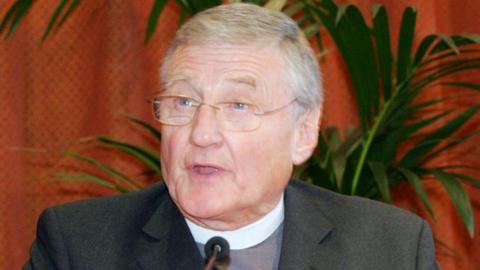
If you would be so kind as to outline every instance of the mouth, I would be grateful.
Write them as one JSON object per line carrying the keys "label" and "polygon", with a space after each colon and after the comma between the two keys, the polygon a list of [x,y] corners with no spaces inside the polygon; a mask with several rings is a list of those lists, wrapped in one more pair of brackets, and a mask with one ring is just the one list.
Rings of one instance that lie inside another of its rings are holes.
{"label": "mouth", "polygon": [[189,170],[193,175],[206,177],[210,176],[214,176],[219,174],[223,172],[224,170],[223,168],[217,165],[211,164],[203,164],[195,163],[188,167]]}
{"label": "mouth", "polygon": [[195,172],[202,175],[208,175],[213,174],[219,171],[219,169],[215,167],[207,166],[194,166],[193,168],[194,172]]}

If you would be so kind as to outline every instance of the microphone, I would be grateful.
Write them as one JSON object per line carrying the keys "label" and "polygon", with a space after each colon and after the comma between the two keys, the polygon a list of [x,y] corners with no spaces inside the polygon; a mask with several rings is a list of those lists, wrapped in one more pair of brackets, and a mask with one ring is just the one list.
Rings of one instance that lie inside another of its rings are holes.
{"label": "microphone", "polygon": [[229,257],[229,245],[227,240],[221,237],[217,236],[215,236],[208,240],[204,247],[205,254],[207,259],[207,262],[205,267],[204,270],[208,270],[213,269],[214,263]]}

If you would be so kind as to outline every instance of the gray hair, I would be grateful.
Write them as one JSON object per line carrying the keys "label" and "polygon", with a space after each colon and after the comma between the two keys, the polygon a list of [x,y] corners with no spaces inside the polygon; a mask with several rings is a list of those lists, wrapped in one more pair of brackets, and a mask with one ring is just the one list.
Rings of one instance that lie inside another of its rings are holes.
{"label": "gray hair", "polygon": [[178,30],[175,37],[164,58],[161,70],[162,81],[166,81],[167,70],[172,56],[179,46],[223,44],[246,45],[257,44],[261,46],[274,46],[279,49],[283,56],[287,66],[288,81],[300,107],[296,112],[297,116],[310,109],[314,109],[321,105],[323,98],[323,90],[320,71],[316,58],[302,31],[292,19],[280,12],[271,10],[253,4],[236,3],[214,7],[199,13],[193,17]]}

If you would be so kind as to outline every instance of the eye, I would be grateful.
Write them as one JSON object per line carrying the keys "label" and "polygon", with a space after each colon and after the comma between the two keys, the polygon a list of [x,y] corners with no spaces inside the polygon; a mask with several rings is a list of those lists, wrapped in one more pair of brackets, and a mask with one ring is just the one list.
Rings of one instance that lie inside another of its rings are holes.
{"label": "eye", "polygon": [[234,110],[240,110],[238,111],[249,110],[250,108],[250,104],[241,102],[233,102],[228,105],[230,105],[229,107]]}
{"label": "eye", "polygon": [[186,107],[190,107],[194,106],[195,100],[191,98],[187,97],[176,97],[174,100],[175,105],[177,106]]}

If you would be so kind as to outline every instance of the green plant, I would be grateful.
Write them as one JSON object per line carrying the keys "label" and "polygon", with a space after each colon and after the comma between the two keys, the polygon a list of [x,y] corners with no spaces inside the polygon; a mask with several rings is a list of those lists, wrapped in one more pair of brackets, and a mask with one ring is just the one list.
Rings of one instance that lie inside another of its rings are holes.
{"label": "green plant", "polygon": [[[15,31],[18,26],[32,7],[35,1],[31,0],[15,0],[8,10],[0,23],[0,34],[7,30],[6,38],[10,37]],[[41,39],[43,41],[55,30],[59,29],[78,7],[81,2],[80,0],[60,0],[53,13],[45,29]],[[221,4],[223,2],[219,0],[205,0],[201,1],[197,0],[190,0],[186,1],[180,0],[176,0],[176,3],[181,7],[180,16],[180,21],[181,23],[186,16],[190,16],[202,10]],[[151,38],[155,31],[160,15],[168,2],[168,0],[155,0],[151,9],[146,31],[145,42],[148,42]]]}
{"label": "green plant", "polygon": [[[292,16],[297,15],[297,22],[302,26],[307,36],[315,36],[321,48],[321,41],[319,33],[320,25],[318,21],[314,21],[308,12],[302,12],[304,5],[302,1],[294,1],[278,0],[231,0],[227,2],[240,2],[251,3],[264,6],[276,10],[282,10],[288,15]],[[6,38],[10,37],[15,31],[32,7],[35,2],[32,0],[15,0],[8,10],[0,22],[0,35],[6,32]],[[45,28],[44,32],[41,38],[42,42],[50,35],[60,29],[65,22],[79,6],[81,0],[59,0],[58,4],[53,12],[48,24]],[[184,22],[185,18],[192,16],[197,13],[208,8],[222,4],[225,1],[217,0],[175,0],[175,3],[180,7],[179,22],[179,26]],[[145,35],[145,44],[149,41],[155,32],[160,16],[169,0],[155,0],[151,8]]]}
{"label": "green plant", "polygon": [[[128,192],[137,190],[144,187],[140,181],[109,165],[99,160],[84,154],[80,151],[63,151],[60,153],[63,157],[75,159],[94,168],[99,173],[87,173],[89,172],[74,173],[60,172],[54,173],[53,177],[67,181],[77,181],[93,183],[107,188],[116,190],[118,192]],[[153,179],[158,180],[162,179],[159,156],[156,150],[146,146],[136,145],[119,139],[115,139],[107,136],[97,136],[92,139],[97,142],[92,147],[101,148],[108,148],[125,154],[133,160],[139,161],[145,167],[149,170],[142,172],[142,175],[151,175]],[[156,128],[141,120],[131,115],[126,115],[128,120],[146,131],[153,141],[159,144],[161,139],[161,134]],[[82,142],[88,142],[92,140],[90,138]]]}
{"label": "green plant", "polygon": [[[444,167],[427,165],[430,160],[455,148],[472,138],[476,133],[463,136],[454,136],[456,132],[479,111],[480,105],[476,104],[458,113],[448,110],[434,110],[435,106],[455,96],[434,98],[417,103],[417,97],[431,86],[440,85],[453,90],[460,88],[479,91],[480,85],[462,81],[453,81],[452,75],[462,72],[480,69],[480,35],[443,35],[433,34],[425,37],[414,51],[413,44],[417,11],[410,7],[405,9],[402,19],[396,54],[393,54],[387,12],[384,6],[378,5],[373,7],[372,26],[368,25],[358,8],[353,5],[338,6],[330,0],[325,0],[305,5],[323,24],[334,41],[346,64],[356,98],[360,128],[346,132],[329,128],[320,137],[318,150],[306,164],[297,170],[297,175],[316,184],[342,193],[367,197],[391,202],[391,188],[406,180],[411,185],[430,215],[435,216],[427,195],[421,183],[421,179],[432,178],[439,180],[447,191],[470,235],[474,236],[474,220],[469,198],[462,186],[462,182],[480,186],[480,180],[468,174],[460,173],[454,171],[467,165],[461,164]],[[403,153],[399,152],[406,142],[415,144]]]}

